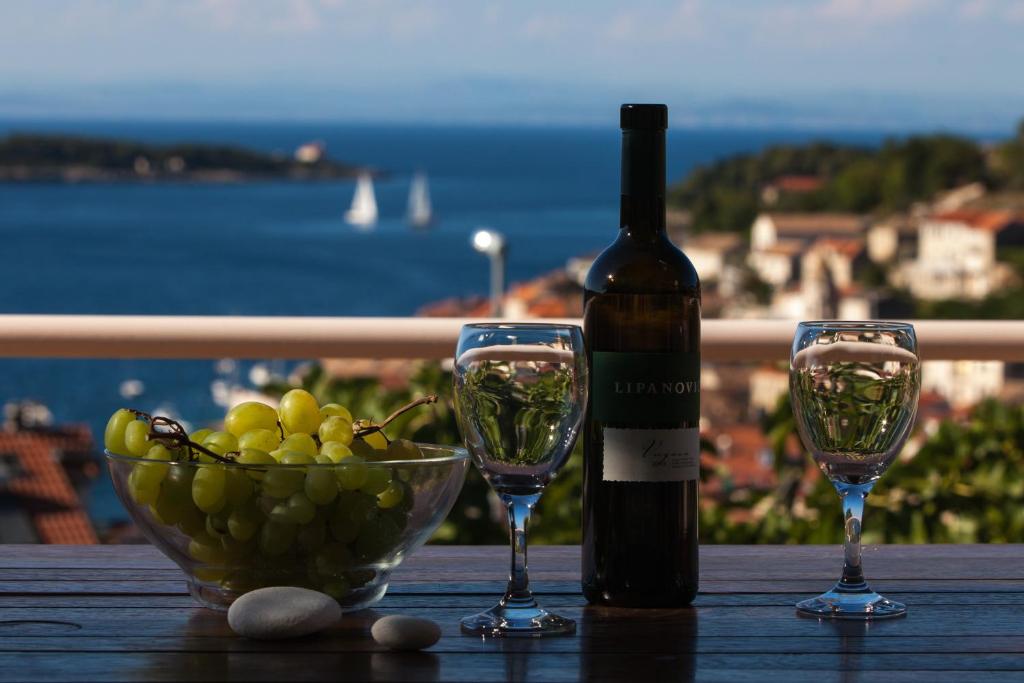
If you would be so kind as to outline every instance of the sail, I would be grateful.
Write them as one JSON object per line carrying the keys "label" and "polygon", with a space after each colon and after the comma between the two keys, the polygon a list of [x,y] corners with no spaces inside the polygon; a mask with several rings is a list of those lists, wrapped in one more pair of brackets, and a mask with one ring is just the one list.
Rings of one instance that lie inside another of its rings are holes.
{"label": "sail", "polygon": [[351,206],[345,215],[345,220],[351,225],[362,228],[370,228],[376,224],[378,216],[378,210],[371,177],[368,173],[362,173],[358,178],[355,192]]}
{"label": "sail", "polygon": [[423,173],[417,173],[413,178],[409,196],[408,209],[408,222],[414,227],[420,228],[428,226],[433,220],[432,209],[426,177]]}

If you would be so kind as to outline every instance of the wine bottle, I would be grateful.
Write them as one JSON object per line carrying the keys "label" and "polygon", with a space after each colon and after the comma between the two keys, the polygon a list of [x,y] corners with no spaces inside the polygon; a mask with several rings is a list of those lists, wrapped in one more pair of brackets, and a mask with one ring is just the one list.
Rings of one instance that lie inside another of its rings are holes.
{"label": "wine bottle", "polygon": [[584,595],[590,603],[642,607],[689,605],[698,589],[698,486],[699,472],[700,284],[692,263],[667,237],[665,217],[665,138],[667,106],[654,104],[628,104],[621,106],[622,156],[620,231],[614,242],[595,259],[586,279],[584,297],[584,330],[590,370],[590,397],[584,427],[584,464],[582,582]]}

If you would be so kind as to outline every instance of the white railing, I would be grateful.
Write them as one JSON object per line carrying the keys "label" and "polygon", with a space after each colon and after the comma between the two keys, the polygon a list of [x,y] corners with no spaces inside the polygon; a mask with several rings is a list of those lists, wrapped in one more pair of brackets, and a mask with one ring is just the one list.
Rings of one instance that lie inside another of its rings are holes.
{"label": "white railing", "polygon": [[[45,315],[0,315],[0,357],[118,358],[258,358],[262,359],[369,358],[437,359],[451,357],[461,325],[470,320],[458,318],[308,317],[237,317]],[[915,321],[923,360],[989,360],[1024,361],[1024,321]],[[711,320],[702,322],[702,357],[709,361],[777,361],[787,359],[796,321],[774,320]]]}

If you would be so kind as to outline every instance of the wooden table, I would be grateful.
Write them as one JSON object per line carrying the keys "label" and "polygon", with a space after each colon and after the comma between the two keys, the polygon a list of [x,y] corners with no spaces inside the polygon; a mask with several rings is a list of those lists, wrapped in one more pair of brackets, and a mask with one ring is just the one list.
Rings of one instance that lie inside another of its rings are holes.
{"label": "wooden table", "polygon": [[[827,588],[840,568],[839,547],[711,546],[702,547],[702,593],[691,610],[619,610],[586,607],[578,589],[579,551],[574,547],[536,547],[531,550],[532,578],[541,603],[579,621],[578,636],[535,640],[483,640],[459,635],[457,618],[493,604],[502,589],[508,550],[502,547],[429,547],[417,552],[395,573],[390,592],[374,610],[351,616],[331,632],[299,641],[255,642],[231,635],[223,614],[198,607],[187,594],[180,571],[149,546],[0,546],[0,681],[271,680],[491,681],[678,680],[737,681],[1024,681],[1024,545],[976,546],[885,546],[865,549],[865,569],[877,589],[910,605],[906,618],[872,623],[828,622],[796,617],[792,603]],[[426,653],[382,652],[366,635],[367,624],[380,614],[397,612],[429,616],[442,624],[445,637]]]}

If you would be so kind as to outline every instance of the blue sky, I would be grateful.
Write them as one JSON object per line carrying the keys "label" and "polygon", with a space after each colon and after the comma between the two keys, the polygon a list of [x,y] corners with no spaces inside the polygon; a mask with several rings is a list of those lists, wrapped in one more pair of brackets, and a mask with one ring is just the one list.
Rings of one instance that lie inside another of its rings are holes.
{"label": "blue sky", "polygon": [[1024,112],[1024,0],[741,0],[489,2],[482,0],[5,0],[0,6],[0,117],[212,118],[567,123],[603,125],[614,120],[618,102],[668,101],[676,125],[923,128],[1006,131]]}

